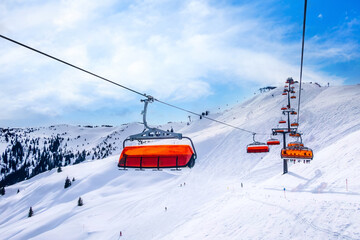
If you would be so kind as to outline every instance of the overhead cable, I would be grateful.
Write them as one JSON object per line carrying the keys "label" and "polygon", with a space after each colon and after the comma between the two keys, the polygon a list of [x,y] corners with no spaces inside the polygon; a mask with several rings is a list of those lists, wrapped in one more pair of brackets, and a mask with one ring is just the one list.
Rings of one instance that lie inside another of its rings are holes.
{"label": "overhead cable", "polygon": [[300,111],[301,96],[302,80],[303,61],[304,49],[305,30],[306,22],[306,16],[307,4],[307,0],[305,0],[304,9],[303,26],[302,41],[301,58],[300,75],[299,93],[298,106],[298,112],[297,119],[297,123],[299,123]]}
{"label": "overhead cable", "polygon": [[125,86],[117,83],[101,76],[84,69],[74,65],[70,63],[53,56],[36,49],[24,44],[9,38],[4,36],[0,34],[0,37],[26,48],[36,52],[50,58],[69,66],[86,73],[96,77],[113,84],[128,90],[132,92],[146,97],[146,94],[141,93]]}
{"label": "overhead cable", "polygon": [[[149,98],[151,96],[120,84],[110,80],[106,78],[92,72],[63,60],[46,53],[24,44],[0,34],[0,37],[23,47],[38,53],[52,59],[62,63],[76,69],[91,75],[104,81],[108,82],[117,86],[123,88],[139,95],[145,97]],[[168,106],[188,113],[207,119],[227,126],[239,130],[254,134],[255,132],[226,123],[194,112],[165,102],[155,98],[153,98],[153,100]]]}

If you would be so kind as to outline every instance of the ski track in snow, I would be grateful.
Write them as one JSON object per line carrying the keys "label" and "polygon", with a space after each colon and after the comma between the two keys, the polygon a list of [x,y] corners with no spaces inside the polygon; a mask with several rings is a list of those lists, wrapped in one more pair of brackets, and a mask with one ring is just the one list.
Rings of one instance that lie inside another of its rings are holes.
{"label": "ski track in snow", "polygon": [[334,232],[330,230],[316,225],[312,222],[308,220],[300,213],[296,213],[293,211],[289,209],[286,209],[286,208],[279,205],[268,203],[263,201],[250,198],[249,197],[250,200],[269,206],[281,209],[282,211],[286,213],[286,215],[292,215],[296,221],[302,224],[304,224],[311,227],[312,228],[317,231],[320,231],[329,234],[328,238],[335,237],[340,237],[344,239],[351,239],[349,240],[355,239],[348,236],[343,235],[338,232]]}

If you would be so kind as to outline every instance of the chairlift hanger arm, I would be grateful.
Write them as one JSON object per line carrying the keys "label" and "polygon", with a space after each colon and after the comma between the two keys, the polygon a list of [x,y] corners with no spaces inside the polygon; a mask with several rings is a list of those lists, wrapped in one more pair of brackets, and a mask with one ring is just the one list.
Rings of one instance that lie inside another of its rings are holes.
{"label": "chairlift hanger arm", "polygon": [[180,139],[184,138],[188,139],[191,143],[192,148],[194,152],[194,156],[196,160],[197,154],[192,140],[188,137],[182,136],[182,134],[169,131],[165,131],[161,129],[150,127],[148,125],[146,119],[147,110],[148,104],[154,101],[154,98],[151,96],[147,96],[147,99],[142,99],[141,102],[144,102],[143,118],[144,130],[142,133],[131,135],[124,140],[123,143],[123,148],[125,148],[125,145],[126,141],[143,140],[154,140],[173,139],[177,139],[182,140]]}
{"label": "chairlift hanger arm", "polygon": [[144,110],[142,111],[143,117],[144,130],[143,132],[138,134],[130,135],[127,139],[131,141],[136,140],[146,140],[165,139],[182,139],[182,135],[181,133],[177,133],[166,131],[153,127],[149,127],[147,123],[146,117],[147,113],[148,104],[154,101],[154,98],[148,94],[147,99],[142,99],[141,102],[144,102]]}
{"label": "chairlift hanger arm", "polygon": [[145,129],[151,129],[147,124],[146,117],[148,104],[150,101],[150,103],[154,101],[154,98],[151,96],[147,96],[147,99],[142,99],[141,102],[144,102],[144,109],[142,113],[143,115],[143,122]]}

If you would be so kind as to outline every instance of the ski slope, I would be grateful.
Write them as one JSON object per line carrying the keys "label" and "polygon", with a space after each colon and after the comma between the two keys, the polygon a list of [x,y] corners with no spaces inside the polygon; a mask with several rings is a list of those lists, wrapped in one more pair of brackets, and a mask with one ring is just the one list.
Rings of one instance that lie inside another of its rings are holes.
{"label": "ski slope", "polygon": [[[52,170],[25,181],[6,187],[6,195],[0,197],[0,239],[186,239],[360,239],[360,164],[359,160],[360,148],[357,144],[360,137],[360,85],[348,86],[320,87],[306,82],[303,87],[299,130],[304,133],[302,141],[314,151],[314,158],[311,164],[289,164],[289,173],[282,176],[281,146],[271,146],[270,153],[246,154],[246,145],[252,141],[251,134],[230,128],[204,119],[194,121],[188,126],[184,124],[172,124],[174,130],[192,138],[197,149],[198,158],[194,168],[180,171],[154,171],[118,170],[117,165],[120,149],[116,154],[103,160],[87,161],[77,165],[64,167],[61,173]],[[257,141],[266,142],[281,116],[280,108],[285,102],[281,87],[272,91],[260,94],[228,110],[210,116],[227,123],[265,134],[256,136]],[[66,176],[76,179],[68,189],[63,188]],[[130,124],[126,131],[130,133],[138,131],[138,124]],[[84,201],[84,206],[77,207],[77,200],[81,196]],[[27,217],[30,205],[34,211],[34,217]],[[89,134],[85,128],[83,134]],[[164,129],[171,127],[165,124]],[[112,133],[107,131],[104,136]]]}

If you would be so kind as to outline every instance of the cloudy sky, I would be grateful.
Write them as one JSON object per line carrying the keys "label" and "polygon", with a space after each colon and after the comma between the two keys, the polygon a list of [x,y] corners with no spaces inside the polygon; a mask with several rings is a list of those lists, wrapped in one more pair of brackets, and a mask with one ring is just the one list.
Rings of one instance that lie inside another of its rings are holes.
{"label": "cloudy sky", "polygon": [[[198,112],[228,104],[232,105],[251,96],[261,87],[281,84],[289,75],[298,81],[300,61],[303,8],[303,1],[260,0],[256,1],[158,0],[104,0],[100,1],[82,0],[0,0],[0,34],[16,40],[96,73],[111,80],[170,103]],[[141,120],[142,105],[139,96],[47,58],[0,38],[0,127],[15,126],[39,126],[63,123],[74,124],[118,124]],[[360,83],[360,1],[310,0],[308,4],[303,80],[335,85]],[[155,103],[150,106],[149,122],[157,123],[186,119],[188,114]]]}

